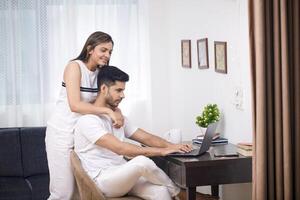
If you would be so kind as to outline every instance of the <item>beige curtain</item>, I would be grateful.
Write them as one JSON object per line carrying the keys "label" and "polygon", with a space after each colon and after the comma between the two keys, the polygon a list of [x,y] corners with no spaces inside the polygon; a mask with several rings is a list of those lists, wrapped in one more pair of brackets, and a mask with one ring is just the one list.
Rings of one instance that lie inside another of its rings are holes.
{"label": "beige curtain", "polygon": [[255,148],[253,160],[253,200],[293,200],[300,199],[300,89],[300,21],[300,9],[299,0],[249,0],[250,44],[253,94],[253,101],[254,135],[253,139]]}

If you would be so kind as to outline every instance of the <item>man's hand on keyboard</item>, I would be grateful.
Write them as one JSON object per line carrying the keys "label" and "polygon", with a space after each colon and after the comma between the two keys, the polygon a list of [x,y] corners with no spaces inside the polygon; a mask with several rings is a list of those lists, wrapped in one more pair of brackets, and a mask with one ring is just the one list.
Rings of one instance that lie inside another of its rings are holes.
{"label": "man's hand on keyboard", "polygon": [[187,144],[172,144],[165,148],[162,148],[162,156],[164,156],[169,155],[169,154],[178,152],[183,153],[189,152],[193,149],[192,146],[193,145]]}
{"label": "man's hand on keyboard", "polygon": [[175,150],[180,150],[177,152],[184,152],[182,153],[186,152],[189,152],[193,150],[193,149],[192,145],[188,144],[173,144],[172,143],[171,148],[177,149]]}

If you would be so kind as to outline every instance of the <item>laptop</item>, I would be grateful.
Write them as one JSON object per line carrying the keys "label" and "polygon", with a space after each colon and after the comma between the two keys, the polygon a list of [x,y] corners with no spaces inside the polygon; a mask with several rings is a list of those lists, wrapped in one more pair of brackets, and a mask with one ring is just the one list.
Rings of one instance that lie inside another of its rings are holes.
{"label": "laptop", "polygon": [[206,130],[206,132],[204,136],[203,141],[200,147],[200,148],[193,149],[192,151],[184,153],[177,152],[169,154],[168,155],[168,156],[172,156],[187,157],[199,156],[203,154],[208,151],[212,143],[213,137],[215,134],[217,126],[217,122],[214,123],[210,124],[209,124]]}

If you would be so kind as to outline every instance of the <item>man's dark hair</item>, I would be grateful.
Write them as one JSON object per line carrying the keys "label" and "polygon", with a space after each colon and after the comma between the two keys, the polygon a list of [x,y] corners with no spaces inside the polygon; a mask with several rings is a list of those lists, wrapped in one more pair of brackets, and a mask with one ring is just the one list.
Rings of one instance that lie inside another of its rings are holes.
{"label": "man's dark hair", "polygon": [[129,75],[118,68],[113,66],[107,66],[107,65],[101,67],[99,73],[98,72],[97,83],[98,89],[100,92],[100,88],[102,84],[106,84],[108,86],[114,85],[115,83],[115,81],[127,82],[129,79]]}

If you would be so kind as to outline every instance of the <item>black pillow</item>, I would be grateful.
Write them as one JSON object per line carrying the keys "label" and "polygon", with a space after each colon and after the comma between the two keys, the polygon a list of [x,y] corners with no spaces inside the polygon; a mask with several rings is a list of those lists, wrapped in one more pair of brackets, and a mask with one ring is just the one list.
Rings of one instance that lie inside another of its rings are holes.
{"label": "black pillow", "polygon": [[21,153],[20,141],[19,130],[18,128],[1,128],[0,131],[0,176],[23,176]]}
{"label": "black pillow", "polygon": [[47,174],[49,173],[46,154],[45,145],[45,134],[46,128],[44,127],[31,127],[27,128],[20,128],[21,144],[22,157],[24,172],[24,176],[26,177],[34,175],[43,174]]}

